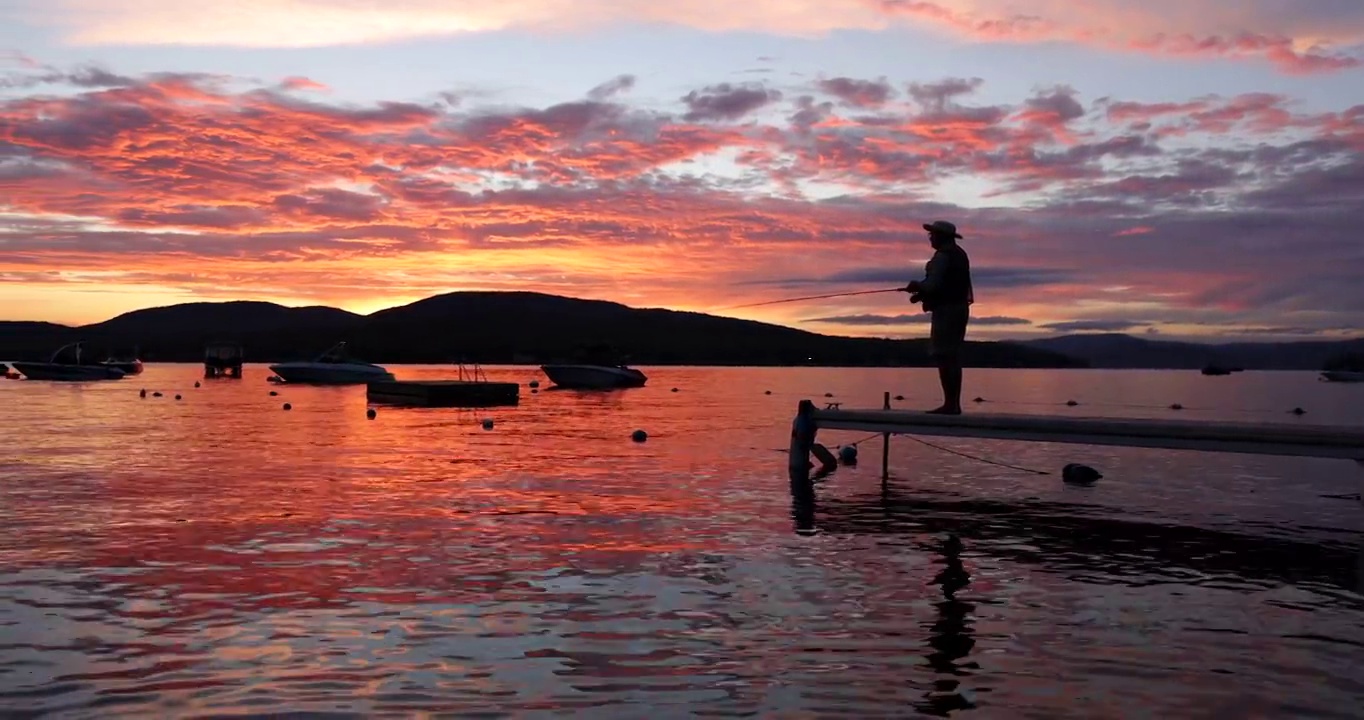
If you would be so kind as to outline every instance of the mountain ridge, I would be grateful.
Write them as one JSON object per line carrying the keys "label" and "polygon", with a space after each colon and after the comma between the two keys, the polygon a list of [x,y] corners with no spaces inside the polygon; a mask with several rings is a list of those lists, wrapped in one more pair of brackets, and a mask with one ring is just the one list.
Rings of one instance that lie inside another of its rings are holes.
{"label": "mountain ridge", "polygon": [[[310,358],[343,339],[357,356],[374,362],[417,363],[472,361],[487,363],[534,363],[574,359],[585,346],[616,345],[635,364],[917,366],[931,365],[926,341],[832,336],[768,323],[659,308],[634,308],[618,303],[528,292],[467,291],[442,294],[364,315],[322,306],[296,308],[265,302],[190,303],[131,311],[102,322],[79,326],[0,321],[0,358],[44,360],[62,344],[84,339],[94,352],[125,353],[136,347],[145,361],[198,361],[207,342],[230,341],[243,343],[248,363]],[[970,341],[963,352],[966,365],[981,367],[1081,367],[1085,364],[1063,354],[1015,343]]]}

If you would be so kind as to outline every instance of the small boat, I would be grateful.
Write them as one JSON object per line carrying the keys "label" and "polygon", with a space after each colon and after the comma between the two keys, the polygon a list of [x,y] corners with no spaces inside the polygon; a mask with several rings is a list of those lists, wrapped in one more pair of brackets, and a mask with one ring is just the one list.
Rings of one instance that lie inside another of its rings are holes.
{"label": "small boat", "polygon": [[289,362],[270,365],[269,369],[285,383],[307,384],[343,385],[395,380],[394,375],[381,366],[363,362],[346,354],[346,343],[342,341],[311,361]]}
{"label": "small boat", "polygon": [[[72,381],[115,380],[124,378],[126,373],[121,369],[100,363],[82,363],[82,343],[76,342],[59,348],[51,357],[48,362],[10,362],[11,366],[29,380]],[[70,348],[74,350],[74,362],[59,362],[62,353]]]}
{"label": "small boat", "polygon": [[556,387],[568,389],[607,389],[641,387],[647,382],[647,377],[641,371],[622,365],[556,364],[542,366],[541,369]]}
{"label": "small boat", "polygon": [[121,370],[127,375],[134,375],[141,374],[144,368],[142,362],[133,356],[128,358],[110,358],[105,360],[101,364]]}
{"label": "small boat", "polygon": [[1331,382],[1338,382],[1351,383],[1364,382],[1364,371],[1336,370],[1321,371],[1322,379]]}

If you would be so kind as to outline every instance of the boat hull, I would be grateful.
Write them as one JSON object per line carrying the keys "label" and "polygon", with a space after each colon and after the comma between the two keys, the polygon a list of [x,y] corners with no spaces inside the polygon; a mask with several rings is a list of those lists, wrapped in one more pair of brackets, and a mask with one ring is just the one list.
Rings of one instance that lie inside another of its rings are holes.
{"label": "boat hull", "polygon": [[270,370],[285,382],[295,384],[340,385],[366,384],[372,382],[395,381],[394,375],[381,367],[357,364],[352,365],[325,363],[282,363],[270,366]]}
{"label": "boat hull", "polygon": [[579,365],[545,365],[540,368],[556,387],[568,389],[609,389],[643,387],[647,381],[647,377],[641,372],[632,368],[609,366]]}
{"label": "boat hull", "polygon": [[73,382],[122,379],[127,374],[117,368],[104,365],[78,365],[70,364],[14,362],[11,366],[28,380],[67,381]]}
{"label": "boat hull", "polygon": [[140,360],[135,359],[131,360],[108,360],[101,364],[121,370],[126,375],[137,375],[143,372],[143,365]]}
{"label": "boat hull", "polygon": [[1364,382],[1364,371],[1323,371],[1321,374],[1323,379],[1333,382],[1351,382],[1355,383]]}

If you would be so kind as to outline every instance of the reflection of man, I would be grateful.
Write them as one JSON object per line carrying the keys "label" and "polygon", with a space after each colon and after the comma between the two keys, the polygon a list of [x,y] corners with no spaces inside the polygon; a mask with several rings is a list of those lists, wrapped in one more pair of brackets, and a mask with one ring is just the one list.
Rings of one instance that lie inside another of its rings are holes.
{"label": "reflection of man", "polygon": [[924,311],[931,313],[930,352],[937,364],[944,397],[943,406],[927,412],[935,414],[961,415],[962,368],[960,355],[969,318],[969,307],[974,301],[968,254],[955,241],[961,237],[953,223],[941,221],[922,225],[929,234],[929,242],[936,252],[926,265],[926,278],[921,281],[911,281],[905,289],[922,302]]}

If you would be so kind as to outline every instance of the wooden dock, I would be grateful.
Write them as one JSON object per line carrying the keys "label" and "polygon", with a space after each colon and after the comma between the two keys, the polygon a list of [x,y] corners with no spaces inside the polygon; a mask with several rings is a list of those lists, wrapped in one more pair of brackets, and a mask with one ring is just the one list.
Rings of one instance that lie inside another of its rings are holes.
{"label": "wooden dock", "polygon": [[881,432],[884,439],[882,477],[888,478],[888,441],[891,434],[941,436],[1202,451],[1354,460],[1364,469],[1364,428],[1312,425],[1294,423],[1256,424],[1147,419],[1089,418],[994,414],[933,415],[920,411],[891,410],[888,395],[883,409],[819,409],[809,400],[800,401],[792,431],[789,464],[792,481],[808,481],[810,453],[816,451],[815,437],[819,429]]}
{"label": "wooden dock", "polygon": [[367,384],[367,396],[370,402],[381,404],[433,407],[486,407],[519,404],[519,383],[460,380],[408,380],[373,382]]}

